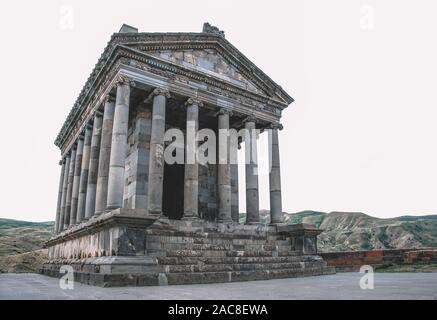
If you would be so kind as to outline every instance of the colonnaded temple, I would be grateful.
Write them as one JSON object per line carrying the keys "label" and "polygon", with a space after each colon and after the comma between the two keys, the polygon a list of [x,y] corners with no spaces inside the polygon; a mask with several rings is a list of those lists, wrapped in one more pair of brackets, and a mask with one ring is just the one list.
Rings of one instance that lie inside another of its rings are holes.
{"label": "colonnaded temple", "polygon": [[[98,286],[154,285],[239,281],[326,274],[334,272],[317,253],[317,236],[321,231],[310,224],[285,224],[282,211],[278,133],[282,111],[294,101],[285,91],[225,39],[224,32],[206,22],[201,33],[141,33],[131,26],[123,25],[119,32],[113,34],[62,127],[55,142],[62,154],[54,236],[45,245],[49,251],[49,259],[41,268],[41,273],[53,276],[62,276],[65,264],[74,271],[74,280]],[[260,223],[256,137],[259,131],[269,131],[270,224]],[[227,161],[200,162],[198,156],[192,161],[172,162],[166,160],[182,150],[182,158],[189,158],[189,141],[197,154],[207,153],[211,160],[211,150],[202,150],[202,142],[220,140],[213,161],[224,155]],[[238,167],[234,150],[243,140],[245,151],[245,190],[238,190]],[[245,132],[237,136],[237,143],[232,144],[230,138],[219,140],[221,129]],[[246,216],[239,213],[238,192],[246,192]],[[207,129],[216,135],[203,138],[189,133],[190,128],[197,132]],[[182,134],[182,145],[176,143],[172,128]]]}

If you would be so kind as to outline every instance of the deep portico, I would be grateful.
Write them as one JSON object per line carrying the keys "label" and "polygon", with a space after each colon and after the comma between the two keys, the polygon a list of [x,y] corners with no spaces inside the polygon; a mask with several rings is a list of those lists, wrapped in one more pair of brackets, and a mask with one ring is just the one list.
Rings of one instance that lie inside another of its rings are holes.
{"label": "deep portico", "polygon": [[[139,33],[137,29],[126,25],[114,34],[96,65],[55,141],[62,154],[57,208],[54,235],[46,245],[49,250],[49,260],[40,270],[46,275],[59,276],[60,265],[72,265],[77,281],[103,286],[175,284],[250,280],[324,274],[333,272],[317,253],[317,236],[321,231],[310,225],[287,225],[283,223],[278,134],[282,112],[293,100],[289,95],[226,40],[222,31],[205,22],[202,33]],[[270,133],[270,206],[271,224],[260,224],[259,207],[257,136],[260,130]],[[238,168],[235,149],[243,140],[245,149],[246,205],[246,221],[240,221],[238,198]],[[202,152],[202,142],[218,139],[214,161],[205,163],[190,155]],[[184,163],[168,163],[165,152],[171,144],[175,152],[182,150]],[[220,139],[220,133],[231,129],[246,133],[233,138]],[[184,145],[176,144],[171,129],[178,129],[182,134]],[[204,139],[189,133],[202,131],[216,134]]]}

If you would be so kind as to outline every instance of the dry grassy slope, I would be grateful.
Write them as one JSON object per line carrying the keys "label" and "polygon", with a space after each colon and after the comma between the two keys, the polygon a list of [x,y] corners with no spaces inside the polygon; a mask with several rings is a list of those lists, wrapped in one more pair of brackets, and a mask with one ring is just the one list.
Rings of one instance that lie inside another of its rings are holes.
{"label": "dry grassy slope", "polygon": [[[338,251],[384,249],[405,248],[437,247],[437,215],[421,216],[404,216],[388,219],[381,219],[357,212],[335,212],[327,213],[308,210],[293,214],[285,213],[285,222],[290,223],[308,223],[313,224],[325,231],[320,235],[318,244],[321,251]],[[269,212],[266,210],[261,210],[261,220],[264,224],[269,222]],[[242,218],[244,222],[244,214]]]}
{"label": "dry grassy slope", "polygon": [[0,256],[0,273],[18,273],[37,272],[38,268],[42,265],[47,258],[47,249],[41,249],[33,251],[19,254],[7,256]]}
{"label": "dry grassy slope", "polygon": [[43,243],[49,239],[52,233],[53,227],[53,222],[40,222],[42,223],[13,220],[11,219],[0,219],[0,256],[4,256],[22,253],[40,249],[42,248]]}

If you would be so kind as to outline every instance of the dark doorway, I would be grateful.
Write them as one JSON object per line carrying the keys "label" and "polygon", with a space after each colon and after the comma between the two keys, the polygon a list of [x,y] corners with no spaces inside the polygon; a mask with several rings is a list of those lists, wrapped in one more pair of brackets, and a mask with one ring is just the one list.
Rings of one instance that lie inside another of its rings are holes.
{"label": "dark doorway", "polygon": [[164,170],[163,193],[163,211],[164,215],[171,219],[181,219],[183,215],[184,201],[184,164],[175,164],[169,165],[165,162]]}

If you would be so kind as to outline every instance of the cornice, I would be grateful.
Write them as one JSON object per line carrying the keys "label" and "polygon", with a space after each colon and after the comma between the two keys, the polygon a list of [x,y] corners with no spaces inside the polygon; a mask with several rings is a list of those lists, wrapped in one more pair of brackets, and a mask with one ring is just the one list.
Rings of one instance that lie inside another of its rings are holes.
{"label": "cornice", "polygon": [[[248,98],[258,101],[264,105],[283,109],[294,100],[230,43],[222,37],[213,34],[197,33],[154,33],[120,34],[115,33],[111,38],[92,71],[85,85],[82,89],[73,107],[67,117],[55,141],[55,145],[59,147],[65,143],[66,137],[75,126],[80,126],[80,120],[88,106],[101,97],[97,94],[107,89],[101,87],[103,83],[107,84],[113,80],[109,75],[115,71],[114,65],[120,64],[119,60],[123,57],[141,61],[151,67],[190,77],[195,79]],[[220,79],[195,71],[148,54],[142,50],[161,50],[182,49],[184,48],[202,49],[207,48],[214,49],[238,68],[241,72],[258,86],[273,96],[280,96],[282,101],[278,101],[271,97],[261,95],[244,89]]]}

